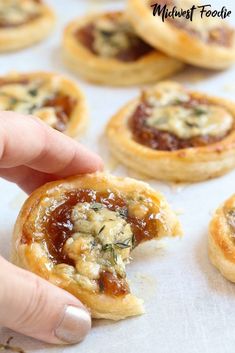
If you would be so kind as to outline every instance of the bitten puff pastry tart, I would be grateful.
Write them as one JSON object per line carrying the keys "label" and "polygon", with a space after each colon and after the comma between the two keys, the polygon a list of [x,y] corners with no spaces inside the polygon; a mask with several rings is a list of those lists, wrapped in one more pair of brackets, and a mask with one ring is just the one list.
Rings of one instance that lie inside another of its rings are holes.
{"label": "bitten puff pastry tart", "polygon": [[212,178],[223,174],[235,167],[235,133],[234,128],[235,104],[219,98],[209,96],[199,92],[193,92],[186,89],[181,85],[175,82],[162,82],[144,92],[136,99],[130,102],[111,119],[106,128],[106,132],[111,150],[114,156],[123,163],[141,173],[156,179],[179,182],[193,182]]}
{"label": "bitten puff pastry tart", "polygon": [[235,195],[233,195],[220,207],[216,211],[211,221],[209,229],[209,257],[213,265],[221,272],[224,277],[233,282],[235,282]]}
{"label": "bitten puff pastry tart", "polygon": [[134,30],[127,20],[124,12],[109,12],[107,13],[95,14],[76,19],[68,25],[64,32],[63,47],[65,63],[74,71],[81,75],[86,79],[93,82],[102,84],[124,86],[139,84],[157,81],[170,75],[182,68],[183,64],[177,60],[169,57],[159,51],[154,49],[137,36]]}
{"label": "bitten puff pastry tart", "polygon": [[87,119],[87,111],[85,97],[75,82],[61,75],[55,73],[39,72],[31,73],[12,73],[8,75],[0,77],[0,110],[13,111],[23,114],[35,115],[50,126],[68,135],[73,137],[82,133],[85,127]]}
{"label": "bitten puff pastry tart", "polygon": [[144,310],[142,301],[131,294],[127,279],[125,266],[130,260],[130,252],[141,243],[154,238],[181,235],[181,230],[179,222],[162,195],[151,189],[147,184],[128,178],[120,178],[100,173],[71,177],[71,178],[46,184],[34,192],[25,203],[19,215],[15,226],[13,239],[12,256],[14,263],[39,275],[76,296],[91,310],[92,317],[118,320],[130,316],[142,314]]}
{"label": "bitten puff pastry tart", "polygon": [[201,18],[200,8],[193,12],[193,21],[184,17],[166,18],[162,22],[162,11],[159,17],[158,12],[154,15],[155,4],[159,5],[161,10],[165,6],[170,12],[175,6],[178,11],[182,8],[186,10],[194,6],[200,5],[200,1],[190,0],[161,0],[157,1],[151,0],[128,0],[128,17],[137,32],[147,43],[169,55],[190,64],[210,69],[223,69],[229,66],[235,62],[235,30],[224,20],[217,17],[206,17],[205,15]]}
{"label": "bitten puff pastry tart", "polygon": [[50,34],[55,24],[55,16],[52,10],[41,0],[0,0],[0,52],[17,50],[26,47],[33,45],[35,43],[40,41]]}

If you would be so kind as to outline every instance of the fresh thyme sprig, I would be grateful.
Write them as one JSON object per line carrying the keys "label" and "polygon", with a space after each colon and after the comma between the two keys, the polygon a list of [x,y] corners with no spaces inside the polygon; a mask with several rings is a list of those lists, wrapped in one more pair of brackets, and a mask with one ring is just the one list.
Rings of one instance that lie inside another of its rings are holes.
{"label": "fresh thyme sprig", "polygon": [[100,229],[98,233],[99,234],[101,234],[104,229],[105,229],[105,225],[103,225]]}
{"label": "fresh thyme sprig", "polygon": [[118,213],[122,218],[126,219],[128,216],[128,209],[125,207],[120,208],[118,209]]}
{"label": "fresh thyme sprig", "polygon": [[28,90],[28,94],[33,97],[36,97],[38,93],[38,89],[37,88],[33,88]]}
{"label": "fresh thyme sprig", "polygon": [[114,244],[106,244],[102,246],[102,250],[106,252],[107,251],[109,251],[111,254],[111,258],[114,265],[117,264],[117,254],[114,247]]}
{"label": "fresh thyme sprig", "polygon": [[0,92],[0,95],[4,97],[8,97],[6,98],[10,99],[10,104],[13,105],[14,105],[19,102],[26,103],[27,103],[27,101],[22,99],[20,99],[9,94],[4,92]]}
{"label": "fresh thyme sprig", "polygon": [[195,114],[198,116],[205,114],[207,112],[205,108],[199,106],[197,107],[196,107],[193,109]]}
{"label": "fresh thyme sprig", "polygon": [[95,203],[91,204],[90,208],[95,211],[98,211],[103,208],[103,205],[100,203]]}
{"label": "fresh thyme sprig", "polygon": [[102,250],[105,251],[109,251],[111,253],[112,259],[115,265],[116,263],[117,265],[117,255],[116,250],[119,249],[123,250],[124,249],[131,248],[132,246],[132,238],[128,238],[121,242],[116,242],[112,244],[113,243],[106,244],[102,246]]}
{"label": "fresh thyme sprig", "polygon": [[120,249],[124,249],[129,248],[132,246],[132,238],[128,238],[126,239],[122,242],[118,242],[114,243],[114,246]]}

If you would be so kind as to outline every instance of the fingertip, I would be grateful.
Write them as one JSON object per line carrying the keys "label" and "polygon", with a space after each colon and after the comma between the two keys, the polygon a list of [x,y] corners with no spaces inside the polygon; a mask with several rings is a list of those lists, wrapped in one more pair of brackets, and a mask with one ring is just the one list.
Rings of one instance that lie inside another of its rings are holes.
{"label": "fingertip", "polygon": [[73,344],[81,342],[87,335],[91,329],[91,317],[88,311],[83,307],[69,305],[65,307],[63,315],[61,320],[55,330],[55,336],[58,340],[58,344]]}
{"label": "fingertip", "polygon": [[104,168],[104,163],[101,157],[97,154],[93,152],[92,152],[82,145],[78,145],[78,154],[76,159],[77,163],[77,167],[74,166],[77,171],[77,173],[92,173],[98,171],[102,171]]}
{"label": "fingertip", "polygon": [[104,163],[101,157],[97,155],[96,156],[96,161],[95,170],[98,171],[103,171],[104,167]]}
{"label": "fingertip", "polygon": [[[33,274],[18,268],[0,258],[0,262],[5,271],[0,272],[0,276],[2,287],[0,287],[0,324],[4,326],[26,335],[51,344],[73,344],[82,341],[87,335],[91,328],[91,317],[89,312],[85,306],[75,297],[68,292],[56,286]],[[8,272],[8,277],[3,275]]]}

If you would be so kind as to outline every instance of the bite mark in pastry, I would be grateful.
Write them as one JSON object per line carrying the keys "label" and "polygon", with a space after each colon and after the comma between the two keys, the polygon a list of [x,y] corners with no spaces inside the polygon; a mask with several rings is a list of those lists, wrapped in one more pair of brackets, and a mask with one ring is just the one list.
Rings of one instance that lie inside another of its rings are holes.
{"label": "bite mark in pastry", "polygon": [[130,261],[130,253],[136,246],[145,241],[166,236],[175,236],[181,234],[181,228],[175,215],[170,209],[163,196],[151,189],[147,184],[128,178],[120,178],[100,173],[73,177],[66,180],[49,183],[35,191],[24,204],[15,225],[12,248],[13,262],[41,276],[55,284],[67,290],[77,297],[90,308],[93,318],[105,318],[117,320],[143,313],[142,301],[131,294],[126,275],[125,265]]}
{"label": "bite mark in pastry", "polygon": [[188,9],[195,5],[200,5],[200,1],[188,0],[162,0],[156,1],[150,0],[146,1],[138,0],[128,0],[128,8],[127,10],[128,18],[134,27],[136,31],[147,43],[169,55],[190,64],[211,69],[222,69],[227,67],[234,63],[235,59],[235,32],[233,28],[228,25],[225,21],[211,16],[202,18],[199,10],[194,12],[193,22],[183,17],[172,18],[168,18],[163,22],[161,16],[153,16],[153,9],[151,5],[157,4],[163,7],[166,3],[167,9],[171,10],[175,6],[178,8]]}
{"label": "bite mark in pastry", "polygon": [[129,167],[156,179],[183,182],[190,182],[203,180],[221,175],[235,167],[235,136],[234,127],[235,105],[223,99],[208,96],[203,93],[189,91],[179,84],[172,82],[163,82],[144,92],[136,99],[130,102],[115,115],[107,125],[106,132],[111,150],[115,157]]}
{"label": "bite mark in pastry", "polygon": [[125,14],[121,12],[111,12],[108,13],[92,15],[77,19],[69,24],[65,30],[63,42],[63,46],[65,62],[73,71],[77,72],[88,80],[99,83],[111,85],[131,85],[157,81],[170,75],[182,68],[183,64],[177,60],[173,59],[154,49],[140,38],[136,34],[132,27],[126,19]]}
{"label": "bite mark in pastry", "polygon": [[72,81],[58,74],[42,72],[35,72],[33,73],[15,73],[0,77],[0,110],[5,110],[14,111],[23,114],[30,114],[38,117],[50,126],[71,136],[76,136],[84,130],[87,118],[87,112],[85,99],[83,94],[77,85]]}
{"label": "bite mark in pastry", "polygon": [[235,195],[234,195],[225,201],[223,205],[217,209],[211,221],[209,229],[209,257],[213,265],[221,272],[224,277],[233,282],[235,282],[235,253],[234,249],[235,239]]}
{"label": "bite mark in pastry", "polygon": [[55,16],[51,9],[46,5],[44,4],[43,0],[2,0],[0,4],[0,52],[16,50],[29,46],[45,38],[53,29],[55,22]]}

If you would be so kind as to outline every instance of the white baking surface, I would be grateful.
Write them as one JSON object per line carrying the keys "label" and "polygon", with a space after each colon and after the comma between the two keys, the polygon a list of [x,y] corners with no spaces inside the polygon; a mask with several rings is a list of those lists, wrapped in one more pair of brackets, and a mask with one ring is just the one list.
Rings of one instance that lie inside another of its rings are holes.
{"label": "white baking surface", "polygon": [[[26,352],[103,353],[147,353],[151,352],[168,353],[234,353],[235,341],[235,285],[225,280],[209,263],[207,255],[207,233],[208,223],[215,208],[234,192],[235,171],[221,178],[193,185],[177,186],[150,181],[151,185],[165,194],[175,210],[179,211],[185,234],[184,239],[168,240],[160,243],[154,242],[145,245],[136,250],[133,255],[133,263],[127,267],[133,291],[145,300],[146,315],[119,322],[95,321],[91,333],[84,342],[76,346],[59,348],[38,342],[5,329],[0,330],[0,342],[6,340],[10,335],[14,336],[13,344],[21,346]],[[41,44],[17,53],[0,56],[0,74],[15,70],[54,70],[73,76],[63,65],[60,49],[61,30],[68,21],[88,10],[122,7],[125,1],[85,0],[47,0],[57,11],[58,21],[56,30],[50,38]],[[82,139],[86,145],[102,154],[107,161],[108,153],[102,133],[106,121],[122,105],[137,94],[139,88],[123,89],[104,88],[90,85],[77,79],[86,93],[90,109],[90,123],[86,136]],[[223,72],[211,73],[203,70],[189,69],[175,78],[191,87],[233,99],[235,99],[235,68]],[[12,228],[18,212],[25,196],[16,186],[0,179],[0,252],[4,257],[8,258]],[[212,3],[220,8],[223,4],[233,10],[233,21],[235,25],[235,3],[231,0],[226,0],[222,3],[218,1]],[[134,176],[133,173],[118,165],[116,170],[109,162],[108,167],[116,174]]]}

